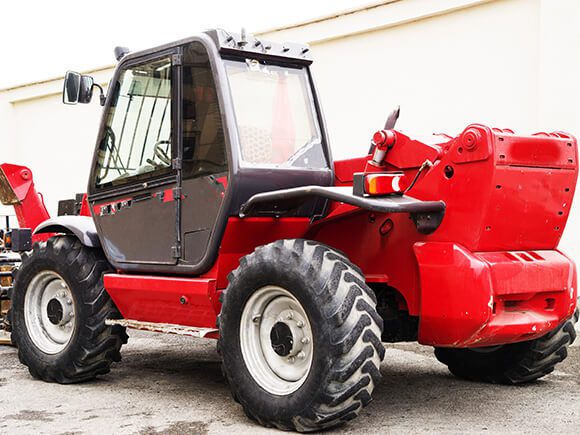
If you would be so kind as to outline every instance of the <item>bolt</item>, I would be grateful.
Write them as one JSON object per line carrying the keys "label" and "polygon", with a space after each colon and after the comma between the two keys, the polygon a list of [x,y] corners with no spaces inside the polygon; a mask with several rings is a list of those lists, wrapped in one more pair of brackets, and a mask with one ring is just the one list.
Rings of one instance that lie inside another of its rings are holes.
{"label": "bolt", "polygon": [[72,327],[72,323],[70,322],[66,324],[67,329],[71,329]]}
{"label": "bolt", "polygon": [[74,316],[74,313],[72,312],[70,313],[69,314],[69,318],[71,318],[71,320]]}
{"label": "bolt", "polygon": [[303,351],[301,351],[297,354],[297,358],[299,359],[303,359],[307,356],[306,355]]}
{"label": "bolt", "polygon": [[301,343],[304,344],[308,344],[310,341],[311,340],[307,337],[303,337],[301,340]]}
{"label": "bolt", "polygon": [[62,288],[66,288],[67,287],[65,283],[63,282],[61,282],[61,286]]}
{"label": "bolt", "polygon": [[294,363],[296,358],[294,356],[290,356],[288,359],[288,360],[290,363]]}
{"label": "bolt", "polygon": [[288,321],[289,320],[292,320],[294,316],[292,310],[287,316]]}
{"label": "bolt", "polygon": [[300,320],[299,319],[296,323],[297,327],[302,328],[304,326],[304,322]]}
{"label": "bolt", "polygon": [[61,291],[59,295],[60,297],[64,298],[66,296],[66,292],[65,291]]}
{"label": "bolt", "polygon": [[255,323],[258,323],[259,322],[261,318],[261,314],[256,314],[252,317],[252,321]]}
{"label": "bolt", "polygon": [[72,300],[71,299],[67,299],[67,301],[66,301],[68,305],[71,305],[72,304]]}

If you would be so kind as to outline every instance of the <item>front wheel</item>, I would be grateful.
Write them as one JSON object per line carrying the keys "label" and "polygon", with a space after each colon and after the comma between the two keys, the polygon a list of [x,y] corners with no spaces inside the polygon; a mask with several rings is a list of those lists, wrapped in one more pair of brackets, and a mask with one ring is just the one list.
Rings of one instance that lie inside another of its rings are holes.
{"label": "front wheel", "polygon": [[355,418],[370,401],[372,392],[380,378],[379,367],[385,351],[381,343],[382,319],[377,315],[375,296],[365,283],[360,271],[338,252],[322,244],[299,239],[279,241],[259,248],[241,260],[238,268],[230,274],[228,287],[222,295],[222,308],[219,319],[220,336],[219,347],[222,354],[224,371],[235,399],[240,402],[248,416],[262,424],[286,430],[311,431],[332,427]]}
{"label": "front wheel", "polygon": [[128,339],[123,327],[105,325],[106,318],[120,318],[119,313],[103,287],[102,274],[109,270],[109,265],[100,250],[83,246],[77,238],[72,236],[58,236],[35,245],[31,255],[25,255],[16,277],[12,299],[12,340],[17,346],[20,361],[27,366],[34,377],[50,382],[69,383],[81,382],[109,372],[112,362],[120,360],[120,348]]}
{"label": "front wheel", "polygon": [[460,378],[474,381],[504,384],[520,384],[534,381],[552,372],[555,366],[566,358],[568,353],[567,349],[574,341],[576,337],[575,324],[580,316],[577,308],[573,317],[549,333],[535,340],[486,348],[461,349],[441,348],[435,348],[435,356],[441,362],[447,365],[451,373]]}

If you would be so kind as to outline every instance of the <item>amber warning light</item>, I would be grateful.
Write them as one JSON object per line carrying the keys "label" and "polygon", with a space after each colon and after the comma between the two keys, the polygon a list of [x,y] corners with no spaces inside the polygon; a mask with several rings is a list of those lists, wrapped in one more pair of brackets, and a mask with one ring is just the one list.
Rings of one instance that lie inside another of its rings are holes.
{"label": "amber warning light", "polygon": [[369,174],[360,173],[354,174],[353,187],[353,193],[358,196],[382,196],[392,194],[402,194],[406,187],[406,178],[403,172],[396,171],[396,172],[373,173]]}

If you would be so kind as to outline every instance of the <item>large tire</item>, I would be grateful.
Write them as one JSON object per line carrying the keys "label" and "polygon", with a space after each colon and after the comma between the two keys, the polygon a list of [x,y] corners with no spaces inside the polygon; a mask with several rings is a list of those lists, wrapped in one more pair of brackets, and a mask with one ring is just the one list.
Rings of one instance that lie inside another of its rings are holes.
{"label": "large tire", "polygon": [[[220,333],[219,347],[223,358],[223,369],[235,399],[240,403],[249,417],[268,427],[305,432],[323,429],[341,424],[356,417],[371,400],[372,391],[380,379],[379,367],[385,352],[381,342],[382,320],[376,313],[376,296],[365,283],[363,274],[340,253],[319,243],[298,239],[280,241],[257,248],[253,253],[241,259],[240,266],[229,275],[229,284],[222,296],[222,308],[218,321]],[[295,331],[283,337],[292,337],[287,348],[281,347],[277,337],[282,322]],[[271,369],[292,370],[292,357],[299,368],[284,379]],[[261,299],[264,309],[259,314],[253,311],[259,304],[253,302]],[[291,314],[276,311],[277,306],[293,309]],[[295,352],[301,348],[301,362],[287,352]],[[264,369],[267,354],[276,361]],[[255,324],[246,328],[249,314]],[[252,347],[260,338],[266,341]],[[265,374],[256,375],[263,368]],[[307,370],[298,364],[306,364]],[[253,341],[247,337],[258,337]]]}
{"label": "large tire", "polygon": [[103,286],[102,275],[111,268],[100,250],[83,246],[77,238],[72,236],[56,236],[45,242],[35,244],[31,255],[24,255],[22,264],[16,276],[12,300],[12,340],[17,346],[20,361],[28,367],[32,376],[46,381],[67,384],[85,381],[109,372],[111,364],[121,360],[120,347],[127,342],[126,328],[105,325],[105,319],[121,317]]}
{"label": "large tire", "polygon": [[539,339],[485,349],[463,349],[435,348],[435,356],[441,362],[447,365],[451,373],[458,377],[473,381],[501,384],[520,384],[534,381],[552,372],[555,366],[567,357],[567,349],[574,341],[576,337],[575,324],[578,320],[579,312],[577,309],[573,317],[554,330]]}

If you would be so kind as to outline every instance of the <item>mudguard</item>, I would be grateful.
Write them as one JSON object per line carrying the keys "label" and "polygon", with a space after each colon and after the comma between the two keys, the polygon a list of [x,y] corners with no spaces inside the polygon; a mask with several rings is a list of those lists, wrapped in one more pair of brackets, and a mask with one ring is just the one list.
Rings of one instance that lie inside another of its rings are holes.
{"label": "mudguard", "polygon": [[80,240],[82,244],[88,247],[95,248],[101,247],[96,228],[92,218],[87,216],[61,216],[49,219],[43,222],[35,229],[34,234],[53,233],[73,234]]}

